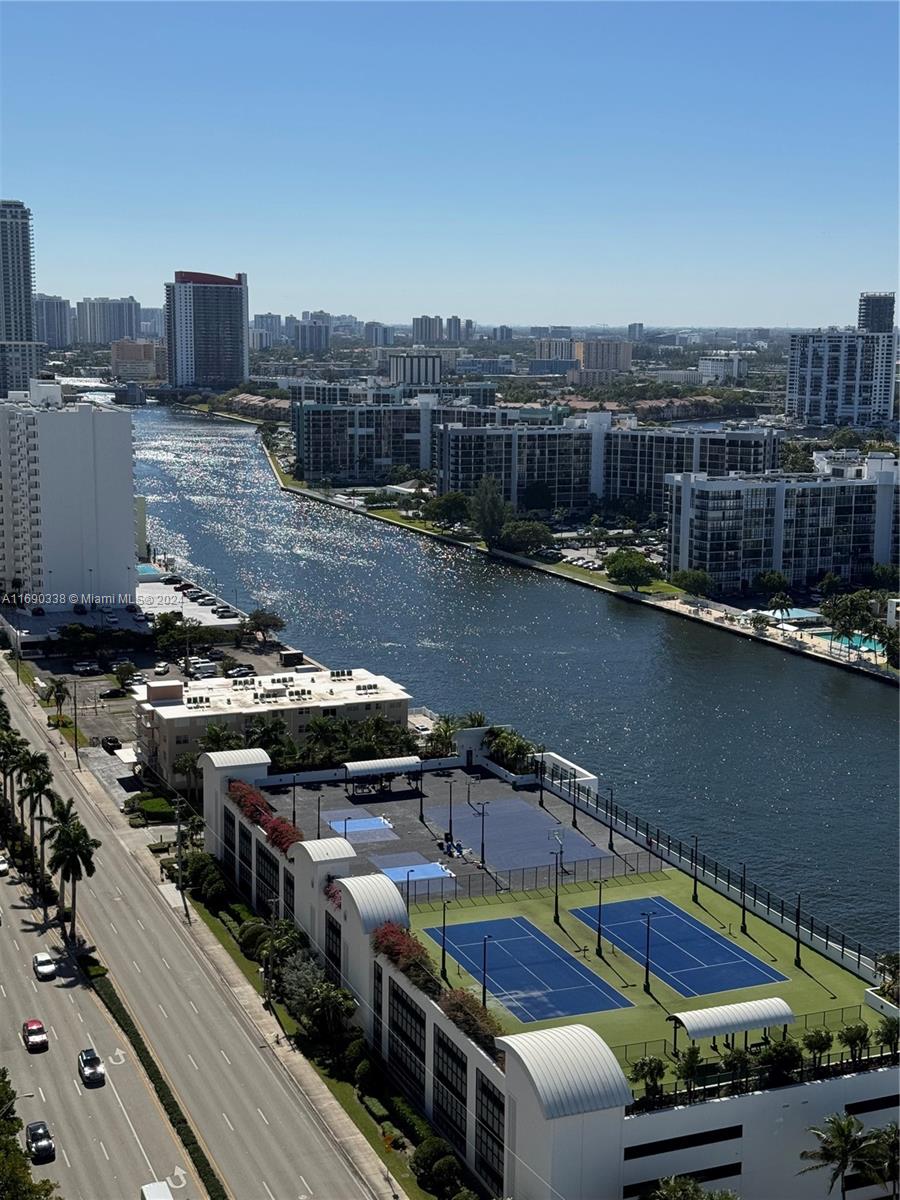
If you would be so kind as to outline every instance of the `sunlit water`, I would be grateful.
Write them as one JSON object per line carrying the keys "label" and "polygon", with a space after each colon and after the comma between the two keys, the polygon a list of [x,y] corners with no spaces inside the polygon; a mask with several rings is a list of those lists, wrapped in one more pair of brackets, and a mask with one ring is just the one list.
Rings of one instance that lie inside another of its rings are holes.
{"label": "sunlit water", "polygon": [[895,726],[898,694],[891,687],[525,570],[498,565],[464,549],[449,548],[320,503],[296,499],[279,491],[251,427],[151,408],[134,413],[138,487],[148,498],[150,541],[176,555],[181,566],[245,609],[259,604],[276,609],[287,620],[286,640],[332,667],[361,666],[389,675],[406,686],[417,703],[448,713],[478,708],[583,764],[614,785],[617,802],[681,837],[699,834],[701,849],[734,866],[746,860],[749,877],[787,897],[803,892],[804,908],[876,948],[896,942],[898,839]]}

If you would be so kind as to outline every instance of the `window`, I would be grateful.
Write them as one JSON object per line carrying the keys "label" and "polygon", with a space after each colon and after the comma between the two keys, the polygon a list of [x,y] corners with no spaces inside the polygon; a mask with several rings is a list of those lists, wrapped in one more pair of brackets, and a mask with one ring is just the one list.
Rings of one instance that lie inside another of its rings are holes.
{"label": "window", "polygon": [[342,933],[340,924],[330,912],[325,913],[325,973],[330,982],[338,986],[341,984],[341,947]]}
{"label": "window", "polygon": [[424,1099],[426,1020],[424,1010],[391,978],[389,989],[389,1050],[390,1062],[402,1086],[421,1104]]}
{"label": "window", "polygon": [[233,813],[227,809],[224,810],[223,838],[224,849],[223,854],[225,872],[233,880],[235,876],[235,860],[236,839],[235,818]]}
{"label": "window", "polygon": [[285,910],[292,918],[294,914],[295,890],[295,883],[293,875],[285,868],[284,873],[283,902]]}
{"label": "window", "polygon": [[[738,1162],[716,1167],[697,1169],[686,1172],[693,1179],[700,1183],[711,1182],[740,1176],[742,1172],[742,1165]],[[651,1195],[658,1187],[661,1181],[657,1178],[636,1183],[625,1186],[622,1193],[623,1200],[631,1200],[631,1198],[641,1198]]]}
{"label": "window", "polygon": [[279,870],[278,863],[274,856],[261,842],[256,842],[256,873],[257,895],[258,901],[267,905],[273,903],[277,906],[279,891]]}
{"label": "window", "polygon": [[238,889],[247,896],[252,896],[252,847],[253,841],[251,832],[243,825],[239,826],[238,854]]}
{"label": "window", "polygon": [[504,1136],[505,1120],[505,1099],[503,1094],[480,1070],[476,1070],[475,1169],[487,1180],[496,1194],[503,1195],[505,1146]]}
{"label": "window", "polygon": [[434,1046],[434,1097],[433,1114],[435,1124],[461,1152],[465,1152],[467,1143],[466,1130],[467,1062],[466,1054],[451,1041],[443,1031],[436,1027]]}
{"label": "window", "polygon": [[383,1025],[383,968],[376,960],[374,964],[373,983],[373,1040],[376,1051],[380,1054],[382,1053]]}
{"label": "window", "polygon": [[627,1160],[700,1146],[742,1137],[742,1125],[736,1125],[681,1136],[658,1140],[629,1147],[624,1150],[624,1159]]}

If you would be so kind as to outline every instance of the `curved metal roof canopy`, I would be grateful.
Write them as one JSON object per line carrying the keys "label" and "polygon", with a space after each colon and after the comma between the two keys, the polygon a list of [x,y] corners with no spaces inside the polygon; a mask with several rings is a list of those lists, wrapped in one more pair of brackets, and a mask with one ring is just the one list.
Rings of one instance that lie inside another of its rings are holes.
{"label": "curved metal roof canopy", "polygon": [[353,762],[346,762],[341,764],[348,778],[403,773],[420,769],[422,760],[417,756],[410,756],[375,760],[364,760]]}
{"label": "curved metal roof canopy", "polygon": [[580,1025],[570,1025],[495,1038],[497,1046],[516,1056],[530,1079],[545,1117],[551,1119],[629,1105],[633,1100],[633,1095],[621,1067],[605,1041],[590,1028]]}
{"label": "curved metal roof canopy", "polygon": [[793,1023],[795,1018],[790,1006],[780,998],[770,998],[671,1014],[668,1019],[682,1026],[691,1039],[728,1034]]}

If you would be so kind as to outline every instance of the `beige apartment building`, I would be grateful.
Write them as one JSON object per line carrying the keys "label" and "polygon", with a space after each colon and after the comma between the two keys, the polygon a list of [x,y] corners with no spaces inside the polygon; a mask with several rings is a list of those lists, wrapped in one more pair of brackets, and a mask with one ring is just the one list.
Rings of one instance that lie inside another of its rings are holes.
{"label": "beige apartment building", "polygon": [[164,349],[160,343],[148,340],[122,339],[111,343],[111,369],[114,377],[126,381],[138,381],[165,377],[165,362]]}
{"label": "beige apartment building", "polygon": [[401,686],[384,676],[375,675],[362,668],[337,671],[308,667],[260,677],[240,679],[215,678],[189,682],[175,680],[150,683],[139,689],[135,709],[136,754],[139,763],[146,764],[170,783],[175,781],[174,761],[183,753],[199,754],[201,741],[210,725],[216,724],[243,735],[252,718],[280,717],[286,724],[290,737],[302,745],[310,721],[317,717],[333,717],[359,722],[378,715],[396,725],[407,726],[410,696]]}

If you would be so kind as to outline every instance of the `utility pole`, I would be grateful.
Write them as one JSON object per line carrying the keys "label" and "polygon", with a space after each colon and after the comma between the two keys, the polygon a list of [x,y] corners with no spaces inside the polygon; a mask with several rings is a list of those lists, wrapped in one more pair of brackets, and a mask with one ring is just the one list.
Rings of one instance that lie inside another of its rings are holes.
{"label": "utility pole", "polygon": [[[693,881],[692,900],[695,904],[699,903],[698,892],[698,835],[694,834],[693,837],[692,871]],[[744,928],[743,932],[747,932]]]}
{"label": "utility pole", "polygon": [[74,745],[76,761],[76,769],[80,771],[81,767],[78,740],[78,708],[77,679],[73,683],[73,725]]}
{"label": "utility pole", "polygon": [[270,912],[270,918],[269,929],[270,939],[266,957],[266,964],[264,978],[264,1007],[268,1009],[271,1005],[272,970],[274,952],[274,942],[276,918],[276,904],[271,898],[269,902]]}

